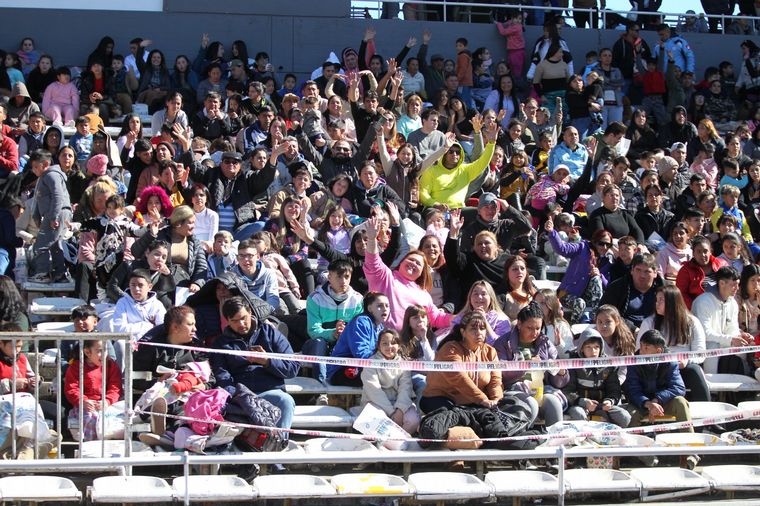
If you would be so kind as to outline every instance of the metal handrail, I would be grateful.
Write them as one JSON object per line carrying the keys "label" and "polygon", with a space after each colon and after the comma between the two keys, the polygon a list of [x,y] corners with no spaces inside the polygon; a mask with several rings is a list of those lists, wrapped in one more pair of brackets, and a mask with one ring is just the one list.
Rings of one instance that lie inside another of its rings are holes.
{"label": "metal handrail", "polygon": [[[494,4],[490,3],[468,2],[453,0],[420,0],[412,2],[417,5],[431,5],[440,7],[444,7],[443,14],[443,21],[447,22],[447,16],[446,7],[450,6],[457,7],[483,7],[491,9],[497,8],[510,7],[522,10],[539,10],[546,11],[571,12],[576,11],[593,13],[597,11],[600,15],[609,13],[614,14],[618,14],[624,17],[629,14],[668,17],[674,17],[678,19],[685,17],[684,13],[653,11],[647,11],[604,9],[572,7],[560,7],[546,6]],[[721,19],[722,33],[725,33],[725,19],[746,19],[754,21],[760,21],[760,16],[716,14],[710,14],[704,13],[705,19],[716,18]],[[398,4],[405,3],[393,0],[372,0],[380,4],[391,3]]]}

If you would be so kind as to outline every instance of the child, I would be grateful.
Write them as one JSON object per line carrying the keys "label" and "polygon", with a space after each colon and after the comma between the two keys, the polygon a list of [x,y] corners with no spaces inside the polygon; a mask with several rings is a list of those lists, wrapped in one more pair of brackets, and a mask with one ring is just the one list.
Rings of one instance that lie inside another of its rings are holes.
{"label": "child", "polygon": [[718,220],[725,214],[733,215],[737,220],[737,229],[747,242],[753,242],[751,231],[747,220],[743,212],[738,206],[738,201],[740,193],[738,188],[730,184],[726,184],[721,188],[720,192],[722,203],[716,207],[710,219],[714,229],[718,229]]}
{"label": "child", "polygon": [[556,142],[556,135],[548,131],[544,131],[539,134],[537,146],[531,155],[530,164],[534,166],[536,174],[548,174],[548,167],[549,155]]}
{"label": "child", "polygon": [[[106,356],[105,365],[103,361],[105,354],[103,342],[99,340],[83,340],[85,363],[81,364],[77,357],[67,369],[64,381],[64,393],[67,400],[73,407],[69,414],[68,420],[69,428],[78,425],[80,397],[83,401],[84,413],[82,414],[83,426],[82,436],[84,441],[98,439],[100,414],[102,410],[119,401],[122,395],[122,379],[118,364]],[[106,392],[101,392],[102,378],[104,367],[106,376]],[[83,368],[84,381],[81,387],[79,382],[80,374],[80,368]]]}
{"label": "child", "polygon": [[91,104],[87,109],[87,113],[83,116],[88,119],[89,123],[89,132],[98,132],[104,129],[105,125],[100,115],[100,110],[97,104]]}
{"label": "child", "polygon": [[[344,254],[348,254],[350,250],[350,231],[353,227],[347,216],[345,210],[338,204],[332,204],[328,208],[322,225],[317,235],[317,239],[339,252]],[[323,283],[326,279],[327,266],[329,262],[325,258],[320,255],[318,261],[319,281]]]}
{"label": "child", "polygon": [[[569,407],[567,413],[572,420],[586,420],[597,417],[607,422],[611,422],[623,428],[627,427],[632,417],[627,410],[618,405],[622,396],[621,386],[618,378],[617,367],[587,367],[569,371],[570,378],[563,390],[568,400]],[[578,351],[572,353],[573,358],[593,359],[604,356],[603,351],[603,341],[601,336],[597,331],[592,332],[584,332],[583,337],[579,338]]]}
{"label": "child", "polygon": [[152,240],[148,246],[144,258],[137,259],[131,263],[126,262],[119,265],[109,279],[106,288],[107,299],[115,304],[122,297],[127,295],[126,290],[129,286],[129,277],[132,271],[138,269],[147,269],[150,274],[153,286],[152,290],[156,293],[156,297],[167,310],[174,306],[175,298],[176,284],[167,263],[170,247],[168,242],[161,240]]}
{"label": "child", "polygon": [[176,377],[174,377],[170,383],[170,389],[176,394],[181,394],[195,390],[200,386],[208,382],[211,376],[211,369],[208,361],[203,361],[199,362],[190,362],[186,363],[182,366],[182,370],[177,372]]}
{"label": "child", "polygon": [[80,116],[75,120],[76,132],[69,140],[69,146],[74,149],[78,162],[84,162],[89,158],[92,148],[93,137],[90,131],[89,119],[84,116]]}
{"label": "child", "polygon": [[[410,371],[402,370],[365,368],[361,374],[363,386],[361,405],[371,404],[380,409],[396,423],[410,434],[415,434],[419,426],[420,418],[413,400],[412,380]],[[377,360],[401,360],[400,351],[401,339],[397,331],[390,329],[384,329],[379,335],[375,354],[370,358]]]}
{"label": "child", "polygon": [[40,112],[35,112],[29,115],[27,130],[18,138],[18,152],[19,158],[28,158],[29,153],[37,149],[44,148],[43,141],[45,130],[45,116]]}
{"label": "child", "polygon": [[76,123],[74,121],[79,111],[80,102],[78,89],[71,81],[71,75],[70,70],[66,67],[60,67],[56,72],[56,81],[47,86],[44,92],[42,106],[42,112],[52,121],[54,125],[63,126],[72,126]]}
{"label": "child", "polygon": [[[678,362],[628,366],[627,371],[627,377],[624,385],[626,396],[630,403],[631,419],[630,426],[635,427],[640,426],[642,420],[646,415],[651,423],[666,415],[675,416],[677,422],[691,421],[689,405],[685,398],[686,390],[678,368]],[[666,340],[658,330],[652,329],[643,333],[640,339],[639,355],[649,355],[666,353]],[[693,428],[689,427],[686,431],[693,432]]]}
{"label": "child", "polygon": [[565,320],[563,309],[556,291],[551,289],[540,289],[535,298],[541,307],[544,317],[545,333],[554,345],[560,358],[567,358],[570,352],[576,348],[573,339],[573,333],[569,323]]}
{"label": "child", "polygon": [[719,185],[719,190],[725,185],[732,185],[741,190],[749,184],[749,177],[747,174],[741,175],[740,167],[736,160],[728,158],[724,158],[721,163],[721,167],[723,171],[723,175],[720,180]]}
{"label": "child", "polygon": [[468,49],[468,40],[465,38],[458,38],[455,44],[457,55],[455,70],[458,79],[459,87],[458,91],[467,108],[472,106],[471,97],[471,88],[473,85],[472,58],[470,51]]}
{"label": "child", "polygon": [[84,222],[81,227],[81,231],[91,231],[96,234],[95,259],[94,265],[98,288],[104,292],[109,279],[118,265],[124,261],[127,242],[127,236],[135,237],[143,234],[146,230],[133,223],[125,214],[125,202],[123,197],[119,195],[112,195],[106,201],[106,210],[102,216],[90,219]]}
{"label": "child", "polygon": [[736,269],[740,276],[745,266],[749,264],[751,257],[742,239],[735,232],[727,232],[722,238],[721,243],[721,249],[715,251],[723,251],[717,258],[724,260],[726,264]]}
{"label": "child", "polygon": [[709,189],[715,191],[718,185],[718,167],[714,158],[715,148],[711,143],[704,144],[699,150],[698,154],[693,161],[690,168],[695,173],[703,176]]}
{"label": "child", "polygon": [[528,191],[526,198],[526,206],[529,206],[538,213],[531,215],[533,227],[539,228],[542,218],[546,215],[547,207],[551,204],[556,204],[558,196],[565,196],[569,191],[569,169],[567,165],[563,164],[558,164],[551,175],[544,175],[539,182],[533,185]]}
{"label": "child", "polygon": [[236,264],[236,257],[235,252],[232,248],[233,237],[231,233],[223,230],[218,232],[214,235],[214,239],[212,247],[212,253],[207,258],[209,279],[212,279],[227,271],[231,270]]}
{"label": "child", "polygon": [[446,225],[446,217],[442,211],[436,209],[432,209],[427,213],[426,220],[426,235],[432,235],[437,236],[441,244],[444,244],[449,234],[449,230]]}
{"label": "child", "polygon": [[646,64],[648,69],[642,74],[634,74],[636,80],[641,82],[643,86],[643,90],[642,109],[646,112],[649,117],[655,117],[658,127],[662,128],[668,121],[668,117],[666,112],[663,98],[666,93],[666,83],[664,74],[662,70],[664,63],[664,58],[661,58],[662,65],[658,68],[657,61],[653,59],[648,59]]}
{"label": "child", "polygon": [[506,38],[507,58],[513,76],[520,78],[523,74],[525,57],[525,45],[523,19],[523,14],[518,10],[514,10],[510,14],[506,23],[495,22],[499,33]]}
{"label": "child", "polygon": [[[331,354],[334,357],[368,358],[375,352],[379,333],[383,330],[385,323],[390,315],[390,305],[388,297],[382,293],[369,291],[364,297],[362,306],[363,311],[346,324],[339,336]],[[355,367],[345,367],[333,365],[327,365],[327,377],[330,384],[342,386],[361,386],[360,369]]]}
{"label": "child", "polygon": [[[307,329],[310,339],[304,344],[302,349],[303,353],[311,355],[328,356],[330,349],[334,346],[349,322],[362,311],[362,296],[350,286],[353,267],[347,260],[335,260],[329,264],[328,269],[327,282],[318,287],[306,300],[307,324]],[[312,370],[313,377],[324,384],[326,380],[326,366],[322,364],[315,364]],[[320,398],[318,402],[325,400]]]}
{"label": "child", "polygon": [[[575,218],[573,214],[563,212],[557,215],[553,218],[555,227],[561,239],[565,242],[579,242],[581,239],[579,229],[574,226]],[[547,264],[553,266],[566,267],[570,261],[567,258],[560,255],[553,248],[550,241],[547,239],[544,245],[544,252],[547,257]]]}
{"label": "child", "polygon": [[[401,338],[401,355],[407,360],[435,361],[435,353],[436,339],[429,324],[428,312],[424,307],[417,305],[411,305],[406,309],[400,334]],[[415,397],[418,404],[426,385],[426,374],[421,371],[412,371],[412,380]]]}
{"label": "child", "polygon": [[132,91],[136,91],[138,84],[133,72],[131,68],[125,67],[123,55],[115,55],[110,66],[113,73],[113,81],[115,100],[118,105],[113,107],[111,111],[114,118],[123,115],[132,113]]}
{"label": "child", "polygon": [[0,207],[0,275],[6,275],[13,278],[16,264],[16,258],[17,248],[24,246],[23,238],[17,236],[16,229],[17,220],[21,217],[25,210],[25,205],[17,196],[7,196],[3,201],[4,206]]}
{"label": "child", "polygon": [[138,339],[154,327],[162,323],[166,310],[156,297],[156,293],[152,291],[153,284],[150,272],[145,269],[136,269],[129,275],[129,288],[127,293],[119,299],[114,310],[114,317],[112,323],[112,332],[129,333],[134,339]]}
{"label": "child", "polygon": [[513,195],[517,194],[517,198],[521,199],[527,192],[529,188],[535,180],[535,173],[534,169],[528,162],[527,154],[522,150],[515,150],[512,156],[511,162],[507,164],[501,175],[500,182],[500,198],[509,199],[510,203],[516,202],[515,198],[509,198]]}
{"label": "child", "polygon": [[259,254],[261,260],[264,265],[272,270],[276,274],[278,289],[278,294],[280,298],[285,304],[290,314],[296,314],[301,311],[301,306],[299,301],[301,294],[301,288],[291,268],[286,259],[273,248],[274,241],[271,232],[261,231],[254,234],[251,238]]}

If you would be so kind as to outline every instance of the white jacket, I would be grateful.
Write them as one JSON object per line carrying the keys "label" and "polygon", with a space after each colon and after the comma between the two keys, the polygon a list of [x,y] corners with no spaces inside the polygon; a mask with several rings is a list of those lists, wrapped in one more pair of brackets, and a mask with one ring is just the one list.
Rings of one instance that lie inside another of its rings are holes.
{"label": "white jacket", "polygon": [[731,297],[725,301],[721,301],[713,291],[708,291],[698,296],[694,301],[692,307],[692,312],[702,324],[705,332],[706,343],[708,348],[715,348],[730,347],[732,339],[740,334],[739,321],[739,308],[735,298]]}
{"label": "white jacket", "polygon": [[117,301],[114,311],[113,319],[111,325],[113,332],[120,333],[128,333],[135,339],[139,339],[155,326],[163,323],[166,310],[163,305],[156,297],[156,293],[151,291],[145,301],[137,302],[129,295],[129,289],[126,294]]}
{"label": "white jacket", "polygon": [[[411,372],[398,370],[363,368],[361,375],[363,390],[361,402],[363,408],[368,402],[381,409],[390,417],[396,408],[404,412],[414,405]],[[378,351],[370,358],[374,360],[388,360]]]}

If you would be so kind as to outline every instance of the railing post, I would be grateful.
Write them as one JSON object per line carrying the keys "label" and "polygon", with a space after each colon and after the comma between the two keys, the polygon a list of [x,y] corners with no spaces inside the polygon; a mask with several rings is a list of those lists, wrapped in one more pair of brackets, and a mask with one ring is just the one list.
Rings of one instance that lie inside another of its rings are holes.
{"label": "railing post", "polygon": [[190,471],[189,456],[189,452],[185,451],[183,454],[183,470],[185,486],[184,495],[184,502],[185,506],[190,506],[189,489],[189,479]]}
{"label": "railing post", "polygon": [[443,0],[443,22],[446,22],[447,20],[447,1],[445,0]]}
{"label": "railing post", "polygon": [[[125,451],[124,456],[131,457],[131,445],[132,435],[131,426],[133,388],[132,389],[133,373],[132,356],[133,350],[130,336],[127,341],[125,348],[124,359],[125,380],[124,387],[125,411],[125,431],[124,435],[125,441]],[[131,466],[126,466],[125,471],[127,476],[132,475],[132,470]]]}
{"label": "railing post", "polygon": [[559,456],[558,467],[558,480],[559,484],[558,497],[558,506],[564,506],[565,502],[565,484],[564,480],[565,462],[565,448],[564,444],[559,446],[558,452]]}

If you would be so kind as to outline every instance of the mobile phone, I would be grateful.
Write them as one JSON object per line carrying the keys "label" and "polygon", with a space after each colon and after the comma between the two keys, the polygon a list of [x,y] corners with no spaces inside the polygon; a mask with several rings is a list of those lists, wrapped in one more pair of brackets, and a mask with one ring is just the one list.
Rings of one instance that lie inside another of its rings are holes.
{"label": "mobile phone", "polygon": [[388,121],[387,117],[385,115],[381,114],[378,120],[379,125],[383,127],[385,127]]}

